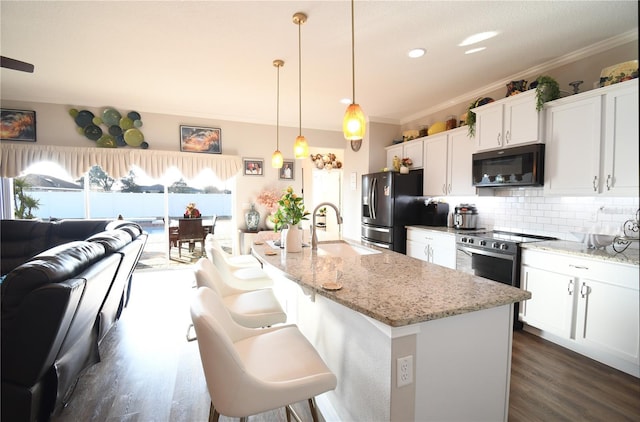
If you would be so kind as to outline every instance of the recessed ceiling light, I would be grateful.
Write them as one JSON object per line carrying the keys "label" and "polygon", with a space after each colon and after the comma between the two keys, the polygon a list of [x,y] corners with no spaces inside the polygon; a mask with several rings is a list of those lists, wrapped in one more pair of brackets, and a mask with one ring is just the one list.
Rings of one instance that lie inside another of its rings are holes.
{"label": "recessed ceiling light", "polygon": [[411,58],[418,58],[423,56],[426,52],[427,51],[423,48],[414,48],[416,49],[412,49],[408,52],[408,56]]}
{"label": "recessed ceiling light", "polygon": [[464,55],[465,54],[471,54],[476,53],[480,51],[482,51],[486,49],[486,47],[478,47],[480,48],[476,48],[465,51]]}
{"label": "recessed ceiling light", "polygon": [[474,44],[494,37],[499,33],[495,31],[487,31],[489,32],[484,32],[475,34],[468,37],[459,44],[458,46],[466,46]]}

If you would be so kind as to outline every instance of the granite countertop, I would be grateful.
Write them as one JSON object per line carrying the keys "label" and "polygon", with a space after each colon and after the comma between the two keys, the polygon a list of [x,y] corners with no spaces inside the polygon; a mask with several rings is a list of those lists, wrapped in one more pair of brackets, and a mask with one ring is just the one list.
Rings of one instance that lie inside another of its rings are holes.
{"label": "granite countertop", "polygon": [[[358,241],[346,242],[378,251],[375,255],[335,256],[306,247],[299,253],[286,253],[280,249],[274,249],[267,243],[252,244],[252,253],[264,264],[278,269],[289,279],[305,288],[392,327],[399,327],[505,305],[528,299],[532,296],[524,290],[429,263],[394,252],[362,244]],[[328,282],[340,282],[343,287],[339,290],[325,290],[322,285]]]}
{"label": "granite countertop", "polygon": [[584,243],[580,242],[560,240],[549,241],[535,242],[522,244],[521,247],[527,249],[569,254],[575,256],[606,261],[614,263],[618,263],[634,265],[640,265],[640,252],[637,248],[637,245],[631,244],[624,252],[616,253],[611,246],[597,249],[588,248]]}

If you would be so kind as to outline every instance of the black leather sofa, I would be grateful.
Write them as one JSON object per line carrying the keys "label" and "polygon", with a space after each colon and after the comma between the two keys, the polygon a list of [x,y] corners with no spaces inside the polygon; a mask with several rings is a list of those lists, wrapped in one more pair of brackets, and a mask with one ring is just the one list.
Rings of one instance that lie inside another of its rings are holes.
{"label": "black leather sofa", "polygon": [[0,268],[3,278],[1,286],[1,421],[46,421],[67,403],[79,378],[85,369],[100,361],[99,344],[121,314],[128,301],[132,275],[147,240],[147,234],[136,223],[119,220],[65,220],[50,222],[27,220],[2,220],[0,226]]}

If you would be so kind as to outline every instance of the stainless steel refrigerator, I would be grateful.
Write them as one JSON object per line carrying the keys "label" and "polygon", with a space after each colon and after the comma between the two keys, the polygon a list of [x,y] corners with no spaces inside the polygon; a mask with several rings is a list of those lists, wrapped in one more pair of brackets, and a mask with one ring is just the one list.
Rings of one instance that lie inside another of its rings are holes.
{"label": "stainless steel refrigerator", "polygon": [[406,225],[421,224],[423,216],[424,201],[423,194],[423,169],[418,169],[405,174],[397,172],[381,172],[362,175],[362,217],[361,238],[365,242],[401,253],[406,253]]}

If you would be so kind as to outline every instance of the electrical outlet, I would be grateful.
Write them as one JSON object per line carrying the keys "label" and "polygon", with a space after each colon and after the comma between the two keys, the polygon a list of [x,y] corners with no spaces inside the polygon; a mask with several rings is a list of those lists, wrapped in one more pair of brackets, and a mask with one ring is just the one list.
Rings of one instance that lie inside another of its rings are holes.
{"label": "electrical outlet", "polygon": [[410,355],[397,359],[397,387],[400,387],[411,384],[413,381],[413,357],[414,356]]}

